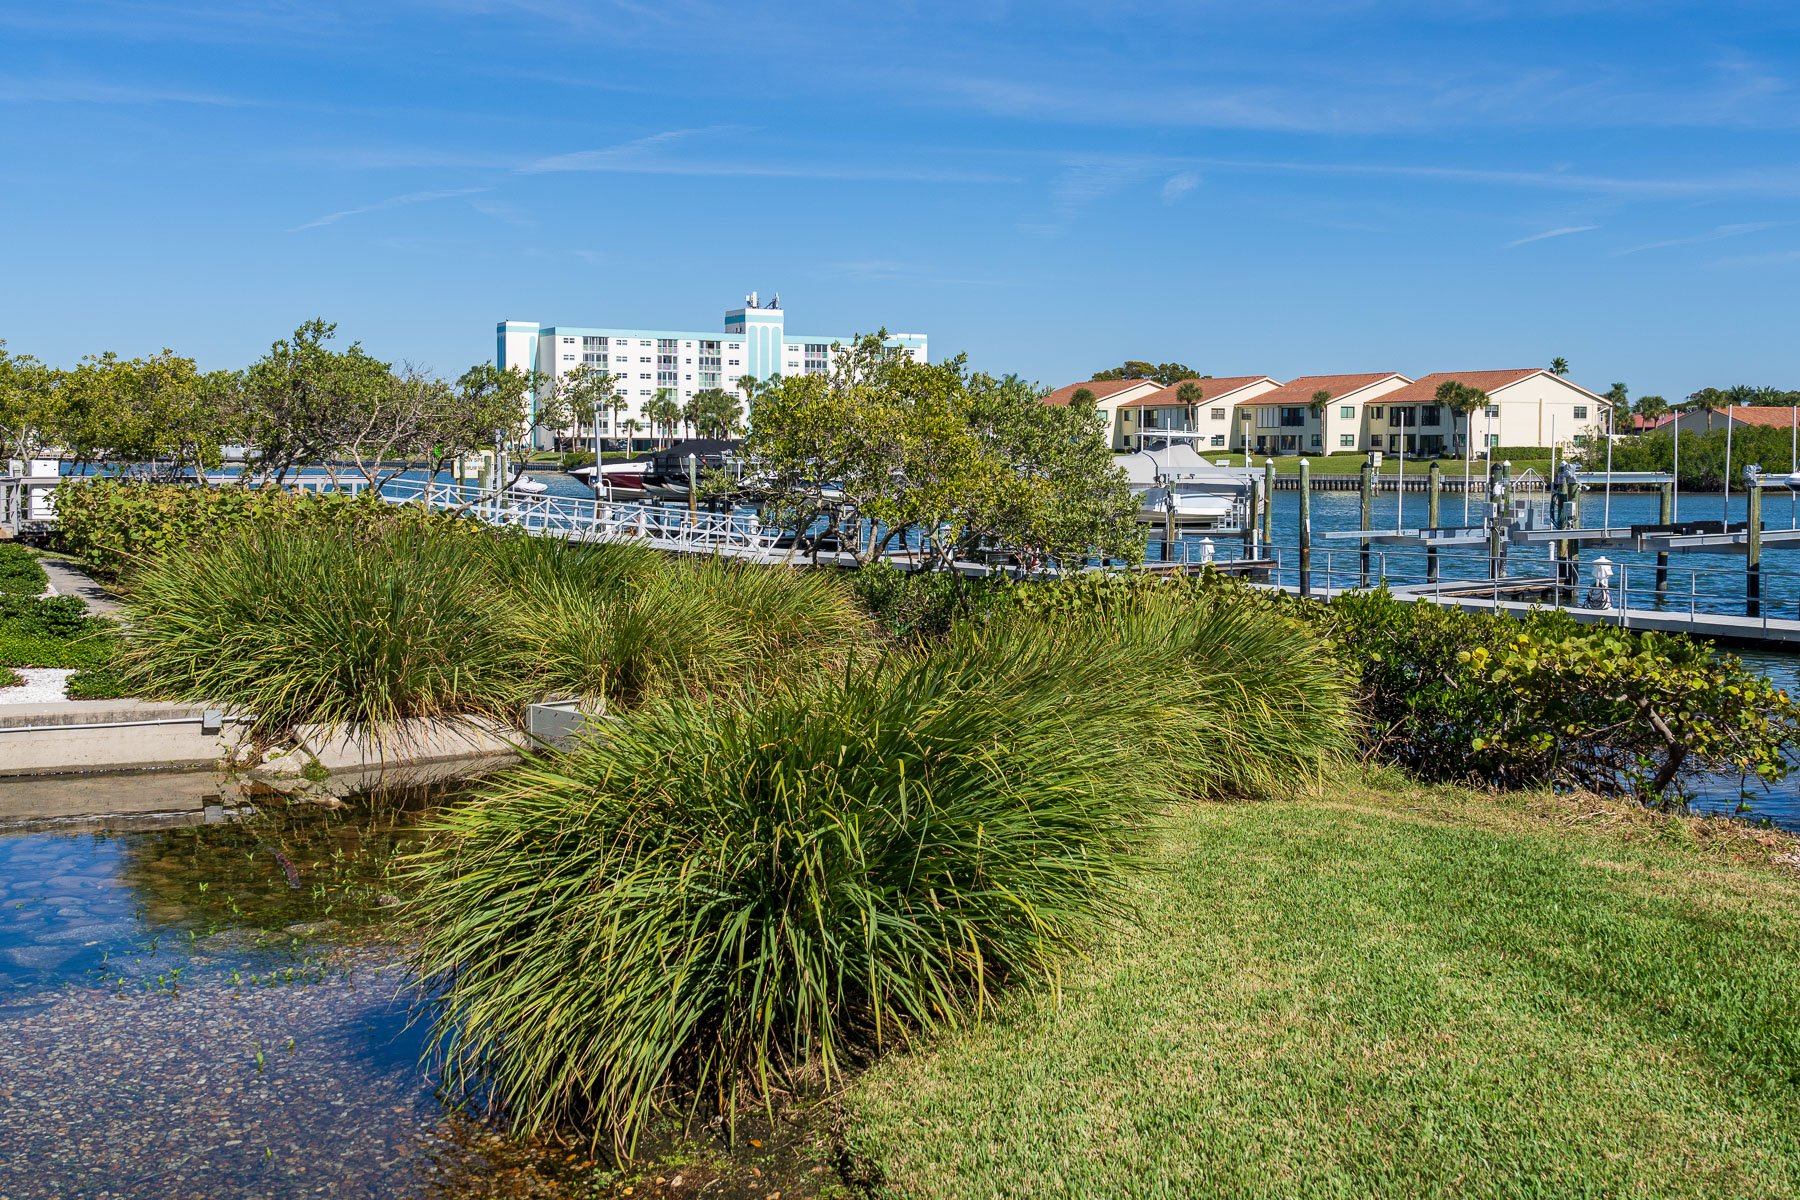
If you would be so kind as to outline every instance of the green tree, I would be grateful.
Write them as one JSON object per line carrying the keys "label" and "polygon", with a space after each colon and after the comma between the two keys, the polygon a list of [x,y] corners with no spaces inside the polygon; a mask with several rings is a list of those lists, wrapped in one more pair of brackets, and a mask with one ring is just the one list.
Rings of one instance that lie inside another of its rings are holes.
{"label": "green tree", "polygon": [[1166,363],[1158,364],[1137,360],[1127,360],[1119,367],[1099,372],[1091,377],[1096,381],[1139,380],[1151,380],[1165,387],[1173,386],[1185,380],[1211,378],[1200,375],[1191,368],[1181,363]]}
{"label": "green tree", "polygon": [[237,427],[251,454],[245,478],[256,477],[280,482],[299,465],[329,461],[341,447],[348,412],[368,406],[372,392],[389,387],[389,365],[367,355],[356,342],[340,352],[326,345],[335,335],[336,325],[316,318],[301,325],[290,338],[274,342],[268,354],[246,369],[238,396]]}
{"label": "green tree", "polygon": [[111,353],[84,358],[75,369],[61,374],[55,400],[57,435],[70,459],[78,464],[104,466],[142,476],[181,478],[190,470],[218,468],[228,425],[228,411],[235,398],[235,377],[228,373],[202,374],[192,360],[166,350],[150,358],[124,360]]}
{"label": "green tree", "polygon": [[56,387],[60,373],[29,355],[12,355],[6,349],[5,342],[0,339],[0,468],[8,457],[23,459],[38,455],[56,441],[55,424]]}
{"label": "green tree", "polygon": [[721,388],[708,388],[697,391],[689,406],[689,413],[694,428],[701,437],[728,438],[737,430],[741,417],[742,410],[735,396]]}
{"label": "green tree", "polygon": [[1653,420],[1664,415],[1671,410],[1670,404],[1663,396],[1653,394],[1639,396],[1635,403],[1634,410],[1637,414]]}
{"label": "green tree", "polygon": [[1709,432],[1712,427],[1714,414],[1730,405],[1731,401],[1728,395],[1720,389],[1708,387],[1692,392],[1687,398],[1689,406],[1694,410],[1706,414],[1705,426]]}
{"label": "green tree", "polygon": [[1549,370],[1554,374],[1558,376],[1566,376],[1570,369],[1568,361],[1564,357],[1558,356],[1552,359]]}
{"label": "green tree", "polygon": [[578,438],[584,428],[591,432],[596,462],[600,454],[600,428],[603,417],[609,416],[618,400],[618,378],[601,368],[583,363],[562,376],[559,382],[562,397],[567,406]]}
{"label": "green tree", "polygon": [[1028,563],[1043,565],[1052,557],[1084,555],[1093,547],[1120,559],[1142,555],[1142,539],[1135,525],[1136,506],[1107,446],[1091,405],[1047,406],[1041,390],[1016,378],[968,377],[962,358],[930,365],[886,353],[878,334],[860,338],[840,353],[829,375],[780,380],[755,395],[746,452],[759,466],[749,490],[771,519],[801,534],[823,522],[860,563],[879,557],[907,530],[916,531],[927,566],[945,567],[982,545],[1006,547]]}

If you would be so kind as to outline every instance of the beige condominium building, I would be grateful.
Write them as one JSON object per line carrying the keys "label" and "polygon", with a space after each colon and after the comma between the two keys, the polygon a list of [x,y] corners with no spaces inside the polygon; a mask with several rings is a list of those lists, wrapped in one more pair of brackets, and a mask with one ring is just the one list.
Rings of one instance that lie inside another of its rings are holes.
{"label": "beige condominium building", "polygon": [[[1306,376],[1283,383],[1266,375],[1194,379],[1167,386],[1152,380],[1093,380],[1061,386],[1046,397],[1046,403],[1067,404],[1082,390],[1091,392],[1115,450],[1134,449],[1142,437],[1166,431],[1201,435],[1190,439],[1198,451],[1240,451],[1256,455],[1321,454],[1377,451],[1412,455],[1457,454],[1486,447],[1577,445],[1606,430],[1608,401],[1547,369],[1522,369],[1437,372],[1415,379],[1394,371]],[[1437,399],[1438,388],[1452,380],[1486,393],[1489,402],[1465,417]]]}

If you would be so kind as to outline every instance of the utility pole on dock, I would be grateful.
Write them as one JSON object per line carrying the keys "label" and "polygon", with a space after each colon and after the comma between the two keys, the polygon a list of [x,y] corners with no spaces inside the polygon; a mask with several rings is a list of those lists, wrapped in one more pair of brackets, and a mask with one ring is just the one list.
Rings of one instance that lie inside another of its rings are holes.
{"label": "utility pole on dock", "polygon": [[1310,463],[1308,458],[1302,457],[1298,463],[1299,511],[1298,543],[1299,549],[1299,588],[1302,598],[1311,596],[1311,546],[1312,538],[1310,508]]}
{"label": "utility pole on dock", "polygon": [[1760,568],[1762,523],[1761,511],[1762,503],[1761,471],[1758,465],[1746,465],[1744,470],[1747,510],[1746,535],[1746,615],[1752,617],[1761,616],[1761,572]]}
{"label": "utility pole on dock", "polygon": [[[1360,470],[1360,529],[1366,533],[1371,528],[1373,504],[1373,454],[1366,456]],[[1360,542],[1360,586],[1367,588],[1369,583],[1371,562],[1370,541],[1365,537]]]}

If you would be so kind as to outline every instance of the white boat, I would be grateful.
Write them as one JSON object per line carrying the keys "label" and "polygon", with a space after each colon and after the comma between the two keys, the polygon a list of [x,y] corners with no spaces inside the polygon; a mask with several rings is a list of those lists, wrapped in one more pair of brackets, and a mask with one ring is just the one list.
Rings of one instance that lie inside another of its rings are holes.
{"label": "white boat", "polygon": [[548,485],[528,475],[522,475],[508,486],[508,490],[518,493],[530,495],[536,495],[548,491]]}
{"label": "white boat", "polygon": [[1247,516],[1247,499],[1255,484],[1245,474],[1213,466],[1184,441],[1166,439],[1117,459],[1140,506],[1139,521],[1162,526],[1172,517],[1178,525],[1190,528],[1237,527]]}
{"label": "white boat", "polygon": [[651,458],[647,455],[637,460],[605,463],[598,466],[592,465],[574,469],[568,472],[594,490],[599,499],[643,499],[645,494],[643,475]]}

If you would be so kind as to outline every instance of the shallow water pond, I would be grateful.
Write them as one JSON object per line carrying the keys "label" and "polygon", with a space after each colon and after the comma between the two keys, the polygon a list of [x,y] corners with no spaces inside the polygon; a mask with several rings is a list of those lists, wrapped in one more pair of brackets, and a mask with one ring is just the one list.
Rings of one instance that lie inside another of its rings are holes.
{"label": "shallow water pond", "polygon": [[340,811],[276,801],[201,817],[145,818],[103,831],[80,821],[0,828],[0,1112],[0,1196],[186,1197],[299,1196],[558,1196],[594,1193],[567,1150],[517,1146],[441,1104],[421,1057],[424,1041],[401,960],[393,867],[396,851],[412,843],[418,816],[443,796],[410,793],[357,798]]}

